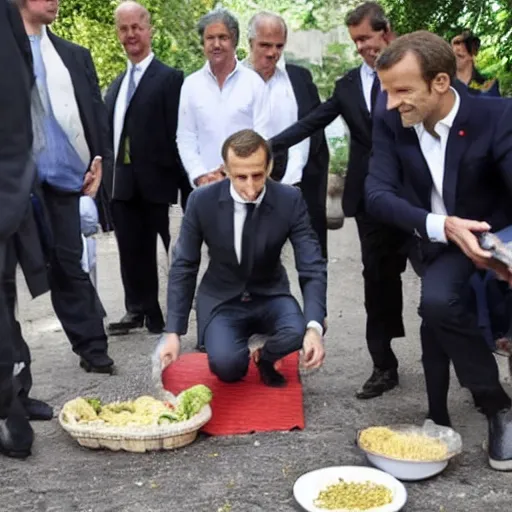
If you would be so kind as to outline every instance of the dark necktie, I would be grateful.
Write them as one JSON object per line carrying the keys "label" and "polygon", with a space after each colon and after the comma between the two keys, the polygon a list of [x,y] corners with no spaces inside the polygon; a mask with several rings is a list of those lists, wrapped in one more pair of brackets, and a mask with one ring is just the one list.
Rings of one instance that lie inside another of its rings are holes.
{"label": "dark necktie", "polygon": [[377,98],[380,91],[380,81],[378,76],[375,72],[373,82],[371,90],[371,114],[373,115]]}
{"label": "dark necktie", "polygon": [[254,223],[254,217],[255,203],[245,203],[246,210],[247,211],[242,233],[241,256],[241,260],[240,264],[245,276],[249,277],[252,267],[252,249],[254,241],[254,231],[253,227]]}

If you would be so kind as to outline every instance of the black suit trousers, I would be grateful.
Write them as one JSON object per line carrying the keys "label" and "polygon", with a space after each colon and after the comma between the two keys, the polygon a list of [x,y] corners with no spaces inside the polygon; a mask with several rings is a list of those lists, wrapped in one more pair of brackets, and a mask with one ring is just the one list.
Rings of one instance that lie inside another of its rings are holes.
{"label": "black suit trousers", "polygon": [[483,334],[478,326],[476,311],[469,306],[468,299],[469,280],[476,269],[472,262],[457,248],[450,246],[429,262],[414,265],[421,275],[422,285],[419,312],[422,319],[421,333],[422,355],[430,412],[439,415],[447,414],[447,397],[449,385],[449,369],[451,360],[458,378],[462,386],[470,390],[478,403],[482,406],[485,413],[492,415],[502,408],[510,406],[510,400],[500,384],[498,370],[494,356],[487,346]]}
{"label": "black suit trousers", "polygon": [[169,221],[169,205],[148,202],[139,197],[126,201],[112,200],[112,213],[119,252],[122,279],[125,296],[125,307],[128,312],[136,314],[161,314],[158,297],[157,236],[161,238],[168,253],[170,244]]}
{"label": "black suit trousers", "polygon": [[82,269],[81,262],[83,248],[80,225],[79,203],[80,193],[62,192],[44,183],[42,188],[45,205],[48,213],[53,239],[53,247],[50,258],[50,287],[52,304],[75,353],[80,354],[88,354],[107,351],[107,339],[103,323],[103,319],[106,315],[98,295],[87,273]]}
{"label": "black suit trousers", "polygon": [[375,367],[382,369],[396,368],[398,363],[391,349],[391,339],[405,336],[402,316],[402,310],[403,304],[401,275],[406,268],[407,256],[401,253],[406,237],[403,232],[395,228],[380,223],[376,221],[366,213],[358,213],[355,218],[358,229],[361,247],[363,269],[365,306],[367,315],[366,330],[366,337],[369,351]]}
{"label": "black suit trousers", "polygon": [[247,373],[250,361],[249,356],[248,340],[254,334],[269,334],[261,354],[261,359],[274,362],[293,352],[301,349],[306,328],[304,316],[297,301],[292,296],[277,296],[275,297],[253,297],[249,302],[243,302],[238,298],[219,306],[206,328],[204,335],[204,342],[211,371],[223,381],[232,382],[242,379]]}

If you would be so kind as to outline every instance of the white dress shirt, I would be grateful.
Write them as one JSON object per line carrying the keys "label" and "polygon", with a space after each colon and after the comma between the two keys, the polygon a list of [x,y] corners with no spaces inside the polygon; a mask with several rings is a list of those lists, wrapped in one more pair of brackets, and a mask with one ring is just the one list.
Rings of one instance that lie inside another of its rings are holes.
{"label": "white dress shirt", "polygon": [[[127,107],[126,100],[127,100],[128,84],[131,70],[134,65],[128,60],[127,66],[127,70],[120,86],[115,104],[114,117],[114,163],[117,159],[119,145],[122,132],[123,131],[125,115]],[[145,72],[151,63],[155,55],[151,52],[144,60],[135,65],[134,79],[136,90]]]}
{"label": "white dress shirt", "polygon": [[177,145],[182,162],[188,174],[191,185],[195,187],[194,181],[201,176],[215,170],[222,164],[221,149],[224,142],[231,134],[243,129],[253,129],[265,138],[269,136],[270,109],[266,96],[266,86],[260,76],[237,61],[235,68],[226,79],[221,89],[208,63],[201,69],[186,78],[181,90],[177,135]]}
{"label": "white dress shirt", "polygon": [[[242,247],[242,239],[243,229],[247,212],[245,205],[250,202],[243,199],[236,191],[232,183],[230,186],[230,193],[234,203],[234,246],[238,262],[241,263]],[[323,337],[323,327],[316,321],[313,320],[308,322],[307,328],[313,328]],[[256,204],[256,208],[259,207],[266,193],[265,187],[258,197],[253,203]]]}
{"label": "white dress shirt", "polygon": [[447,143],[451,127],[458,112],[460,104],[460,99],[459,95],[455,89],[451,88],[455,97],[455,102],[449,114],[435,125],[434,130],[439,137],[437,138],[433,136],[427,131],[422,123],[418,124],[414,126],[417,134],[421,149],[429,168],[433,182],[431,197],[431,205],[432,213],[427,214],[426,225],[426,230],[430,240],[433,242],[447,243],[445,231],[445,224],[447,213],[443,198],[443,185],[445,169],[445,160]]}
{"label": "white dress shirt", "polygon": [[376,74],[375,70],[370,67],[366,62],[363,62],[360,69],[360,75],[361,79],[364,98],[369,112],[372,113],[371,94],[372,87],[375,79]]}
{"label": "white dress shirt", "polygon": [[[270,131],[269,136],[273,137],[298,121],[298,106],[294,91],[286,69],[284,60],[280,59],[274,74],[266,83],[267,88],[270,101]],[[310,139],[308,138],[289,148],[287,166],[281,182],[285,184],[292,185],[301,182],[302,178],[303,170],[307,163],[309,155],[310,143]]]}

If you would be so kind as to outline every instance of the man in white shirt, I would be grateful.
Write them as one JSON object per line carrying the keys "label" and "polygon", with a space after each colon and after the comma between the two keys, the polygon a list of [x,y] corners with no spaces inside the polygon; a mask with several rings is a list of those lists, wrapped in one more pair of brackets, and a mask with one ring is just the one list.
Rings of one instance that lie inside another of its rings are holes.
{"label": "man in white shirt", "polygon": [[116,78],[109,88],[105,98],[110,124],[110,139],[114,148],[114,167],[105,170],[104,186],[112,200],[111,207],[119,251],[126,312],[120,321],[109,325],[110,334],[122,334],[144,325],[152,333],[161,333],[164,326],[163,316],[158,300],[157,239],[159,234],[167,251],[170,245],[169,220],[169,204],[177,203],[178,191],[187,193],[183,185],[190,191],[190,187],[178,155],[176,140],[179,95],[183,81],[183,73],[162,63],[155,58],[151,48],[151,21],[147,9],[136,2],[125,1],[116,9],[115,16],[118,38],[125,49],[128,60],[126,71]]}
{"label": "man in white shirt", "polygon": [[[160,353],[162,365],[167,366],[179,357],[181,336],[187,332],[189,315],[195,290],[203,240],[208,247],[211,260],[197,291],[197,318],[198,342],[205,345],[211,371],[224,382],[236,382],[246,375],[250,359],[248,340],[253,333],[268,335],[257,364],[262,380],[266,385],[278,387],[286,384],[285,378],[274,369],[274,363],[292,352],[303,349],[305,368],[317,368],[322,364],[324,357],[322,324],[326,315],[327,267],[315,235],[311,227],[305,203],[299,190],[268,179],[271,169],[271,152],[267,142],[252,130],[243,130],[228,137],[222,148],[222,155],[228,179],[197,189],[191,194],[177,243],[169,277],[166,335]],[[291,294],[287,274],[281,262],[281,250],[289,238],[296,254],[296,265],[303,295],[304,312]]]}
{"label": "man in white shirt", "polygon": [[[249,67],[253,69],[263,78],[267,87],[271,113],[270,128],[270,137],[276,135],[316,108],[321,102],[309,71],[302,67],[285,63],[283,53],[287,38],[287,27],[283,18],[275,13],[263,11],[254,15],[249,22],[248,34],[250,46],[250,56],[243,62]],[[286,184],[300,186],[307,204],[313,228],[318,236],[324,257],[327,257],[327,231],[326,208],[327,179],[329,156],[326,140],[323,131],[318,131],[310,137],[286,150],[274,152],[274,162],[272,178]]]}
{"label": "man in white shirt", "polygon": [[476,404],[487,417],[489,430],[488,451],[490,466],[497,470],[512,470],[512,419],[511,400],[501,386],[496,362],[478,325],[476,312],[468,301],[469,281],[478,268],[492,269],[502,278],[512,284],[512,270],[494,260],[478,243],[478,234],[491,230],[498,231],[512,224],[511,198],[512,194],[512,105],[506,100],[469,96],[465,87],[456,81],[456,60],[450,45],[440,37],[423,30],[403,36],[390,45],[377,60],[376,67],[383,89],[387,94],[387,112],[384,107],[384,94],[377,103],[374,117],[373,150],[366,186],[366,202],[369,213],[385,222],[395,225],[413,237],[411,260],[420,275],[422,287],[420,303],[422,355],[428,399],[429,417],[439,424],[450,425],[447,403],[451,361],[462,386],[470,390]]}
{"label": "man in white shirt", "polygon": [[197,25],[207,61],[203,68],[186,78],[181,91],[177,137],[179,153],[192,185],[197,186],[216,181],[224,178],[221,147],[225,139],[234,132],[243,129],[253,129],[264,137],[268,137],[269,131],[270,110],[266,96],[265,84],[257,74],[237,61],[235,53],[239,38],[239,24],[235,17],[224,9],[216,9],[202,17]]}

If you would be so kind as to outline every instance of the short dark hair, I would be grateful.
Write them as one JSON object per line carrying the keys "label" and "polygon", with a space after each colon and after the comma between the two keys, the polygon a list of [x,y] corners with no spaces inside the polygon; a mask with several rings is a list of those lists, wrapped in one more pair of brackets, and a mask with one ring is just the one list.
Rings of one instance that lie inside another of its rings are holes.
{"label": "short dark hair", "polygon": [[376,70],[388,70],[399,62],[409,53],[415,54],[419,62],[423,78],[429,85],[439,73],[447,73],[452,82],[456,75],[456,58],[450,45],[442,38],[428,31],[417,31],[402,36],[394,41],[381,53],[376,62]]}
{"label": "short dark hair", "polygon": [[201,39],[201,43],[204,43],[204,33],[208,25],[219,23],[223,23],[230,33],[236,48],[238,45],[240,32],[237,18],[230,12],[226,9],[222,8],[216,8],[201,17],[197,25],[197,29]]}
{"label": "short dark hair", "polygon": [[345,22],[347,27],[360,25],[365,19],[368,19],[373,31],[379,31],[383,30],[387,32],[390,28],[390,24],[384,10],[380,4],[376,2],[369,1],[361,4],[352,10],[348,12],[345,18]]}
{"label": "short dark hair", "polygon": [[266,140],[259,134],[253,130],[249,129],[244,129],[233,134],[226,139],[222,147],[221,153],[223,159],[227,164],[227,159],[229,148],[234,152],[236,156],[243,158],[248,157],[255,153],[258,149],[263,148],[266,154],[266,165],[268,166],[271,162],[272,158],[272,154],[270,146]]}

